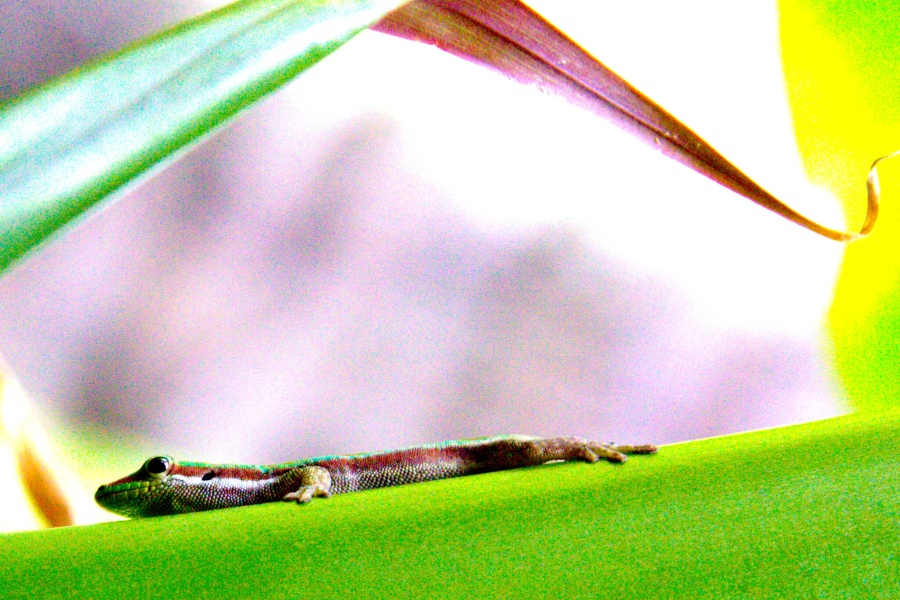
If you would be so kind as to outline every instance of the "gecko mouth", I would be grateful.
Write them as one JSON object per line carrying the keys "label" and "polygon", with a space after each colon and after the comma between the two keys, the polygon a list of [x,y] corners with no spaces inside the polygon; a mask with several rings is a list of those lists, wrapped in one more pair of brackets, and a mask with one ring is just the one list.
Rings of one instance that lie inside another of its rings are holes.
{"label": "gecko mouth", "polygon": [[146,505],[153,488],[148,481],[137,481],[120,484],[99,486],[95,494],[95,501],[103,508],[118,515],[132,518],[144,516]]}
{"label": "gecko mouth", "polygon": [[98,488],[95,494],[95,501],[102,506],[110,509],[124,501],[141,497],[149,491],[151,487],[150,482],[144,481],[136,481],[112,485],[103,485]]}
{"label": "gecko mouth", "polygon": [[111,497],[123,492],[123,490],[118,490],[109,486],[104,485],[98,488],[95,494],[95,500],[99,502],[104,499]]}

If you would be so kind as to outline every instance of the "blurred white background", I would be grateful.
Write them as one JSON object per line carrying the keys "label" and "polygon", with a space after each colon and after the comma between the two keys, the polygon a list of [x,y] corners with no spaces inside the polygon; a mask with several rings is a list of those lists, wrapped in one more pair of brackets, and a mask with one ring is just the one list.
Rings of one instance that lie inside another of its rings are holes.
{"label": "blurred white background", "polygon": [[[0,351],[37,403],[50,430],[101,429],[148,454],[164,451],[196,460],[239,462],[287,461],[310,455],[363,451],[488,434],[577,435],[607,440],[664,443],[827,417],[843,411],[822,327],[843,248],[784,221],[645,147],[592,115],[432,48],[366,31],[334,55],[0,279]],[[543,0],[529,3],[571,37],[707,139],[746,172],[790,204],[835,225],[841,223],[835,200],[807,185],[795,148],[781,73],[775,3],[725,4],[709,1],[623,3],[592,0]],[[30,0],[0,1],[0,93],[6,97],[101,53],[212,7],[213,3],[115,0],[85,4]]]}

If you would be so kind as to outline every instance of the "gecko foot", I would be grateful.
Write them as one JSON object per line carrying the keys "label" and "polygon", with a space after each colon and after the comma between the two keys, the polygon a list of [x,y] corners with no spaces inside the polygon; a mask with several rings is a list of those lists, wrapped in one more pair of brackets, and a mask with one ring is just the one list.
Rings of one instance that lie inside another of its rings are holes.
{"label": "gecko foot", "polygon": [[592,454],[596,455],[595,460],[589,460],[590,463],[602,459],[615,463],[621,463],[627,461],[627,454],[652,454],[657,452],[658,448],[654,445],[639,445],[635,446],[625,445],[616,445],[612,443],[599,443],[588,441],[586,450]]}
{"label": "gecko foot", "polygon": [[326,498],[331,496],[329,491],[323,487],[318,485],[306,485],[293,492],[287,494],[281,499],[284,501],[295,501],[298,503],[304,504],[310,502],[315,497],[322,497]]}
{"label": "gecko foot", "polygon": [[330,472],[326,469],[319,466],[308,466],[299,468],[286,475],[295,477],[299,473],[300,484],[296,491],[288,493],[282,497],[282,501],[294,501],[305,504],[311,501],[315,497],[330,497],[330,493],[332,482]]}
{"label": "gecko foot", "polygon": [[618,445],[610,444],[610,447],[619,452],[625,454],[653,454],[658,451],[658,447],[654,445],[650,444],[632,446],[628,445]]}

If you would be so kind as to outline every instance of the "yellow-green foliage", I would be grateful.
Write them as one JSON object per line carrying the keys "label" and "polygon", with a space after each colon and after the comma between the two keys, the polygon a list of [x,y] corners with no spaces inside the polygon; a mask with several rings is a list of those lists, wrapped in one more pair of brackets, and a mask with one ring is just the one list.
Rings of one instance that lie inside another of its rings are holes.
{"label": "yellow-green foliage", "polygon": [[[779,4],[781,19],[781,34],[786,81],[800,150],[812,181],[836,193],[853,223],[859,223],[864,207],[866,174],[873,160],[900,148],[900,71],[897,67],[900,45],[897,29],[900,14],[896,2],[875,3],[858,0],[782,0]],[[900,160],[893,159],[880,168],[883,197],[881,216],[871,237],[849,245],[830,316],[830,325],[839,373],[855,408],[865,410],[897,406],[900,394],[900,286]]]}

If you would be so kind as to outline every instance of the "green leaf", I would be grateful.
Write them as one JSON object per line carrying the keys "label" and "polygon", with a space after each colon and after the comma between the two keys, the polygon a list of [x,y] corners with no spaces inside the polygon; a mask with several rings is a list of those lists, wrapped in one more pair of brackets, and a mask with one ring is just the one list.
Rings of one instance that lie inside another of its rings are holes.
{"label": "green leaf", "polygon": [[0,588],[6,597],[112,598],[131,597],[201,598],[298,597],[553,597],[690,598],[757,597],[895,597],[897,590],[895,552],[900,502],[896,448],[900,441],[900,412],[856,415],[811,424],[665,446],[656,457],[633,457],[622,467],[603,463],[554,465],[343,495],[301,506],[281,503],[184,515],[0,536]]}
{"label": "green leaf", "polygon": [[219,125],[234,114],[320,60],[360,31],[400,4],[404,0],[246,0],[208,14],[132,46],[111,57],[76,70],[0,108],[0,266],[2,270],[118,188]]}

